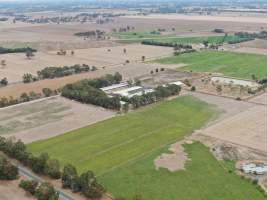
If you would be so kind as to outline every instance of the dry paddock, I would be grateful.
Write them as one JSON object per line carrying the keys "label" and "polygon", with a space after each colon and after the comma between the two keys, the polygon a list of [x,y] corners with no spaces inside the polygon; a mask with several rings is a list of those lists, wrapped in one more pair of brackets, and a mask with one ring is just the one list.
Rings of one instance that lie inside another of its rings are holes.
{"label": "dry paddock", "polygon": [[[5,54],[0,56],[0,59],[6,61],[6,66],[0,66],[0,78],[7,77],[10,83],[21,81],[24,74],[29,73],[36,75],[38,71],[46,67],[57,67],[68,66],[78,64],[87,64],[90,66],[95,66],[98,68],[107,67],[125,63],[127,59],[131,62],[140,61],[142,56],[145,56],[147,59],[157,57],[169,55],[173,52],[172,48],[151,46],[147,45],[138,45],[126,45],[111,47],[94,48],[86,49],[79,49],[75,50],[75,53],[72,57],[69,50],[68,55],[64,56],[57,55],[56,52],[37,52],[32,59],[27,59],[25,54],[21,53],[11,54]],[[122,53],[124,49],[126,49],[126,53]]]}
{"label": "dry paddock", "polygon": [[[100,69],[94,72],[85,73],[53,79],[48,79],[30,83],[26,84],[22,83],[14,84],[4,87],[0,88],[0,97],[7,97],[12,96],[16,98],[20,97],[21,93],[25,92],[29,93],[29,92],[33,91],[37,93],[40,93],[44,87],[52,89],[56,89],[60,88],[69,83],[72,83],[86,78],[91,79],[103,76],[107,74],[113,74],[116,72],[120,72],[125,80],[132,79],[141,76],[145,74],[149,74],[151,70],[154,70],[160,66],[152,64],[146,64],[139,62],[133,62],[126,65],[122,64],[111,66],[109,66],[104,69],[100,68]],[[175,69],[178,65],[171,65],[164,67],[167,69]]]}
{"label": "dry paddock", "polygon": [[75,129],[79,128],[101,121],[105,120],[112,117],[117,113],[103,108],[90,105],[81,104],[77,102],[66,99],[58,96],[59,97],[52,97],[22,104],[0,109],[0,136],[9,137],[13,136],[18,139],[21,139],[23,142],[28,143],[38,140],[45,139],[56,136]]}
{"label": "dry paddock", "polygon": [[267,103],[267,94],[262,95],[250,100],[250,105],[253,105],[244,110],[240,110],[240,112],[236,114],[215,123],[208,127],[201,130],[200,132],[204,135],[208,136],[224,141],[232,143],[238,145],[258,150],[263,152],[267,152],[267,108],[266,101]]}

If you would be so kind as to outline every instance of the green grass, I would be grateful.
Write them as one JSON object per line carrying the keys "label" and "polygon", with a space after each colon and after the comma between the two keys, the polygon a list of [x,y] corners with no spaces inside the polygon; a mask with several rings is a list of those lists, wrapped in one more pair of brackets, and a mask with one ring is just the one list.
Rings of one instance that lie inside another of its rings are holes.
{"label": "green grass", "polygon": [[189,65],[179,69],[180,70],[190,71],[197,72],[216,72],[221,73],[227,76],[235,77],[240,78],[251,79],[253,74],[259,79],[266,78],[267,76],[267,56],[263,55],[249,54],[228,52],[210,51],[203,51],[199,52],[184,54],[178,56],[174,56],[154,61],[163,64],[171,64],[184,63]]}
{"label": "green grass", "polygon": [[126,115],[114,118],[50,139],[33,143],[27,146],[32,153],[38,154],[42,152],[48,152],[51,157],[58,158],[62,164],[67,163],[72,163],[77,166],[80,173],[83,171],[90,169],[96,172],[99,180],[107,189],[111,193],[117,197],[125,197],[129,200],[133,200],[134,195],[141,195],[143,200],[173,200],[177,199],[188,200],[245,200],[249,199],[258,200],[264,200],[263,196],[252,184],[232,173],[228,173],[228,168],[233,169],[233,163],[219,163],[210,153],[208,148],[199,143],[195,143],[190,145],[185,145],[185,149],[191,160],[186,163],[186,170],[171,173],[165,169],[156,170],[154,164],[154,159],[163,153],[168,151],[169,144],[178,140],[191,133],[219,114],[216,108],[207,104],[192,97],[188,96],[178,98],[173,100],[156,104]]}
{"label": "green grass", "polygon": [[143,196],[142,200],[173,200],[177,199],[186,200],[246,200],[250,199],[257,200],[264,200],[263,194],[258,191],[254,185],[248,181],[242,179],[233,173],[228,173],[228,168],[229,164],[225,166],[223,162],[218,162],[209,151],[207,147],[199,143],[195,143],[190,145],[185,145],[185,150],[189,155],[191,161],[187,161],[186,166],[186,170],[178,171],[172,173],[165,169],[155,170],[154,163],[154,159],[158,157],[161,153],[166,152],[166,148],[160,149],[143,158],[142,158],[135,162],[125,165],[99,177],[99,179],[107,188],[110,192],[119,197],[125,197],[130,200],[136,195]]}
{"label": "green grass", "polygon": [[180,38],[182,37],[170,38],[163,38],[165,37],[159,38],[154,40],[154,39],[149,40],[149,41],[153,41],[153,40],[158,42],[167,43],[187,44],[197,44],[202,43],[205,41],[207,41],[212,44],[216,44],[226,42],[239,40],[240,38],[237,36],[230,35],[224,38],[224,36],[217,36],[199,37],[188,37]]}
{"label": "green grass", "polygon": [[62,164],[69,163],[75,164],[80,172],[90,169],[94,171],[99,175],[104,173],[115,167],[145,155],[156,149],[171,143],[182,138],[186,135],[191,133],[196,129],[200,128],[203,124],[215,116],[215,109],[207,104],[192,97],[181,97],[174,100],[160,103],[126,115],[113,118],[97,124],[90,126],[47,140],[33,143],[28,146],[29,150],[36,154],[43,152],[49,153],[51,157],[58,158]]}
{"label": "green grass", "polygon": [[230,35],[226,37],[224,36],[207,36],[183,37],[177,37],[173,35],[162,35],[158,32],[155,33],[151,32],[124,32],[122,33],[117,33],[111,34],[111,36],[116,37],[123,40],[128,40],[132,42],[141,42],[145,40],[148,41],[155,41],[165,43],[189,44],[196,44],[203,43],[203,41],[208,41],[209,43],[216,44],[220,43],[233,41],[240,40],[239,36]]}
{"label": "green grass", "polygon": [[140,41],[144,39],[142,38],[157,38],[164,37],[160,34],[161,33],[156,31],[154,32],[128,32],[114,33],[110,35],[116,37],[120,39],[125,39],[140,40]]}

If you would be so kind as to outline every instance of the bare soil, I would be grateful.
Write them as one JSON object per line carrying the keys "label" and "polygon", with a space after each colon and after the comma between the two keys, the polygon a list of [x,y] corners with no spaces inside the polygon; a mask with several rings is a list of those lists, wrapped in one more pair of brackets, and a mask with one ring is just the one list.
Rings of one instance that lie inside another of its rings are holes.
{"label": "bare soil", "polygon": [[13,181],[0,181],[0,199],[3,200],[35,200],[35,198],[29,194],[24,191],[23,189],[19,188],[19,180],[15,180]]}
{"label": "bare soil", "polygon": [[161,155],[157,158],[155,159],[154,163],[157,170],[161,168],[165,168],[169,170],[170,172],[174,172],[179,170],[183,170],[185,169],[184,166],[187,160],[188,160],[188,156],[186,152],[184,150],[183,146],[182,146],[185,141],[179,141],[179,142],[172,144],[169,149],[170,153],[169,154],[165,153]]}
{"label": "bare soil", "polygon": [[26,143],[30,143],[31,142],[56,136],[78,128],[92,124],[112,117],[116,115],[116,112],[115,112],[98,107],[90,105],[81,104],[74,101],[71,101],[61,97],[54,97],[46,99],[19,105],[8,108],[1,109],[0,120],[0,135],[6,137],[14,137],[21,140]]}
{"label": "bare soil", "polygon": [[[163,47],[159,47],[144,45],[124,45],[118,46],[84,49],[79,49],[75,50],[75,55],[70,55],[70,50],[66,56],[57,55],[55,51],[49,52],[40,52],[36,53],[34,58],[30,59],[26,58],[25,54],[21,53],[13,54],[7,54],[1,55],[0,59],[5,60],[6,62],[6,66],[0,66],[0,78],[7,77],[8,81],[11,83],[22,81],[22,78],[25,73],[30,73],[36,75],[38,71],[46,67],[54,66],[59,67],[68,66],[78,64],[87,64],[90,66],[95,66],[98,68],[107,67],[125,63],[127,59],[130,62],[140,61],[142,56],[144,56],[148,59],[169,55],[173,52],[172,48]],[[123,49],[126,49],[127,53],[123,53]]]}

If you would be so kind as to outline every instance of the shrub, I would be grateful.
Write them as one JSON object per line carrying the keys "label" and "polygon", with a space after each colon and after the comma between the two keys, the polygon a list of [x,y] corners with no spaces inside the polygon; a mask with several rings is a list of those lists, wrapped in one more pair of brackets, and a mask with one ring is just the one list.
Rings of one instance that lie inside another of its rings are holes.
{"label": "shrub", "polygon": [[13,180],[17,179],[18,175],[18,168],[10,163],[7,159],[2,156],[0,156],[0,180]]}
{"label": "shrub", "polygon": [[36,198],[39,200],[57,200],[59,199],[59,195],[58,193],[50,183],[45,182],[41,184],[37,189],[35,193]]}
{"label": "shrub", "polygon": [[21,183],[20,181],[19,187],[23,188],[23,189],[33,195],[35,194],[38,184],[39,183],[33,180],[21,180]]}

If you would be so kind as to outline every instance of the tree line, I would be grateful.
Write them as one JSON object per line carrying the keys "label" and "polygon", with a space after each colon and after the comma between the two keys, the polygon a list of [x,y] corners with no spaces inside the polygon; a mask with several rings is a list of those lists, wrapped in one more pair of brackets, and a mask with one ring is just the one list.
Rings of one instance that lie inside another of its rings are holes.
{"label": "tree line", "polygon": [[24,83],[28,83],[40,80],[46,79],[50,79],[62,77],[71,75],[76,74],[85,73],[91,71],[95,71],[98,69],[94,66],[90,66],[86,64],[82,64],[82,65],[77,64],[72,66],[56,67],[47,67],[37,72],[37,76],[35,76],[31,74],[28,73],[24,74],[22,78]]}
{"label": "tree line", "polygon": [[110,109],[119,110],[121,106],[119,97],[110,97],[104,92],[100,89],[100,88],[112,85],[113,84],[117,84],[121,82],[122,78],[121,74],[117,73],[116,72],[113,76],[109,74],[103,77],[96,79],[91,79],[93,80],[86,79],[79,81],[75,83],[65,85],[62,89],[62,91],[61,95],[67,98],[75,100],[84,103],[91,104],[99,106]]}
{"label": "tree line", "polygon": [[145,40],[141,42],[142,44],[147,45],[161,46],[170,47],[178,48],[183,49],[193,49],[192,45],[188,44],[181,44],[173,42],[163,42],[151,40]]}
{"label": "tree line", "polygon": [[[180,91],[181,91],[181,87],[177,85],[171,84],[169,85],[163,86],[159,86],[156,88],[155,88],[153,92],[145,93],[140,96],[138,96],[136,95],[130,98],[124,97],[122,97],[122,101],[124,101],[133,106],[133,108],[138,108],[142,106],[148,105],[164,99],[165,98],[175,95],[179,95]],[[123,108],[124,109],[129,109],[124,106]]]}
{"label": "tree line", "polygon": [[29,47],[17,48],[10,48],[0,47],[0,54],[16,53],[22,53],[33,52],[37,52],[37,50]]}
{"label": "tree line", "polygon": [[8,97],[1,97],[0,100],[0,108],[1,108],[17,104],[27,102],[34,100],[39,99],[43,97],[47,97],[55,95],[56,95],[60,92],[57,90],[52,90],[48,88],[43,88],[42,91],[42,93],[37,93],[32,91],[28,93],[25,92],[21,94],[19,98],[15,98],[11,96],[7,98]]}
{"label": "tree line", "polygon": [[[79,176],[76,169],[73,165],[69,164],[65,165],[61,173],[59,161],[56,159],[51,159],[47,153],[42,153],[37,156],[27,151],[26,146],[21,140],[15,141],[0,136],[0,150],[12,158],[16,159],[22,163],[25,166],[29,167],[35,173],[40,175],[44,175],[48,176],[53,179],[61,179],[63,189],[64,188],[68,188],[75,192],[79,192],[85,196],[89,198],[97,199],[101,197],[105,191],[104,187],[98,183],[96,177],[92,171],[88,171],[83,173]],[[38,190],[33,189],[33,183],[23,182],[20,186],[30,192],[31,191],[38,194]]]}
{"label": "tree line", "polygon": [[0,155],[0,180],[14,180],[18,178],[18,168],[9,162],[4,156]]}

